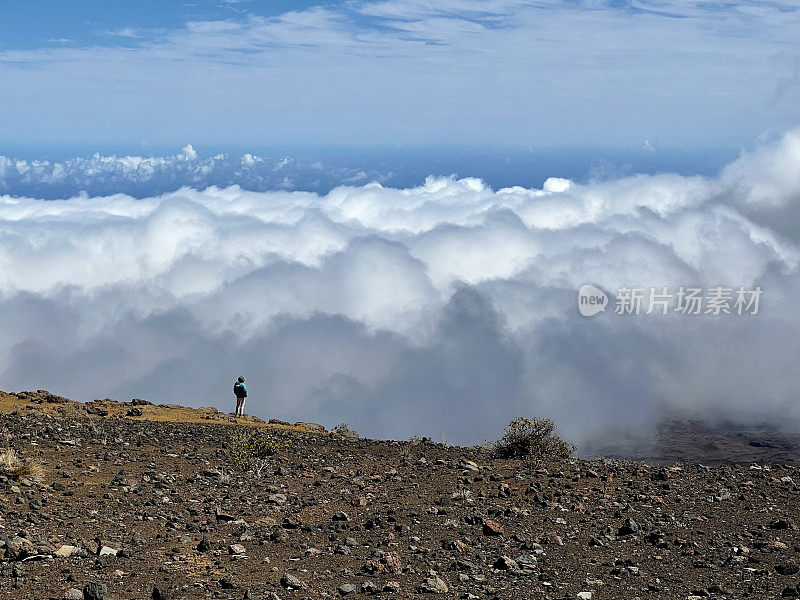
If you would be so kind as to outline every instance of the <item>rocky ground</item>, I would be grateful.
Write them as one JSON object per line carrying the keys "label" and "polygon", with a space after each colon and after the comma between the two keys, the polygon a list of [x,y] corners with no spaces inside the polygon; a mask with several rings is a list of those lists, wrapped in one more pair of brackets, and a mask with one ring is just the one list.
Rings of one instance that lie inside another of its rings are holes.
{"label": "rocky ground", "polygon": [[[0,598],[30,599],[165,598],[351,598],[598,599],[780,598],[800,596],[800,471],[789,464],[668,465],[612,459],[590,461],[574,459],[537,463],[491,459],[482,448],[447,447],[424,440],[401,442],[367,440],[324,431],[319,426],[235,419],[211,410],[106,401],[80,405],[43,392],[0,396],[0,448],[14,448],[22,459],[43,464],[45,476],[37,483],[0,470]],[[258,476],[231,465],[231,438],[256,428],[267,433],[280,449]]]}

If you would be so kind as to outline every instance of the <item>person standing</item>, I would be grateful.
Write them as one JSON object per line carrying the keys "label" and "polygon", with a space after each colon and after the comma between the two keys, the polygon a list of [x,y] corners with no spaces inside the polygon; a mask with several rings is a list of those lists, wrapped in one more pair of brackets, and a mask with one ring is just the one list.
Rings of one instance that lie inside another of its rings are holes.
{"label": "person standing", "polygon": [[247,389],[245,383],[245,377],[240,375],[234,385],[233,389],[236,399],[236,416],[244,416],[244,408],[247,395]]}

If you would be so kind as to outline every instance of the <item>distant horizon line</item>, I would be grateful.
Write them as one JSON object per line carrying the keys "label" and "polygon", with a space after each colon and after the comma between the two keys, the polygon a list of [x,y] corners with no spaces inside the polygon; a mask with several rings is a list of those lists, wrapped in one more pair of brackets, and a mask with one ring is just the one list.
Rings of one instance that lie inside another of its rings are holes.
{"label": "distant horizon line", "polygon": [[[133,144],[129,142],[0,142],[0,155],[8,155],[8,151],[35,149],[56,150],[78,149],[90,152],[89,156],[98,152],[106,152],[112,147],[119,147],[111,153],[142,151],[175,153],[190,145],[200,154],[205,149],[210,157],[221,152],[249,152],[253,150],[274,149],[324,150],[328,149],[347,150],[374,149],[388,150],[441,149],[475,152],[486,150],[510,150],[530,152],[543,151],[589,151],[604,150],[653,152],[645,145],[648,140],[644,140],[637,145],[603,144],[572,145],[511,143],[506,144],[490,143],[483,144],[431,143],[418,142],[410,143],[366,143],[362,144],[346,143],[282,143],[278,142],[249,144],[201,143],[190,141],[179,143],[159,143]],[[757,145],[753,143],[745,145],[723,144],[685,145],[666,145],[651,142],[651,148],[657,152],[664,151],[679,152],[744,150]]]}

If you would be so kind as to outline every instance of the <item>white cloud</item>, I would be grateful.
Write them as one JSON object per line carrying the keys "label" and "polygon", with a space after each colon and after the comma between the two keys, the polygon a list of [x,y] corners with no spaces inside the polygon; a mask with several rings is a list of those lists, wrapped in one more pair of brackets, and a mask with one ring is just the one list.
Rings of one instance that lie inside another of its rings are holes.
{"label": "white cloud", "polygon": [[125,193],[141,198],[186,186],[194,188],[242,186],[251,189],[329,189],[342,181],[360,182],[385,179],[387,175],[376,171],[364,172],[354,168],[308,160],[297,160],[287,157],[258,156],[247,153],[239,157],[220,154],[202,158],[192,144],[187,144],[177,154],[168,156],[114,155],[95,154],[87,158],[77,157],[59,161],[17,159],[0,155],[0,192],[50,199],[67,197],[86,193],[92,196]]}
{"label": "white cloud", "polygon": [[732,6],[671,1],[634,3],[529,1],[470,2],[458,0],[436,2],[391,0],[318,6],[268,17],[256,16],[257,8],[238,19],[192,22],[167,31],[124,28],[102,45],[33,48],[0,52],[0,79],[5,84],[0,124],[6,140],[21,142],[61,140],[77,142],[100,137],[173,144],[186,138],[201,142],[267,143],[485,142],[572,146],[599,145],[639,146],[646,136],[659,140],[659,146],[739,145],[766,131],[782,130],[797,123],[797,4],[749,1]]}
{"label": "white cloud", "polygon": [[[230,376],[245,372],[253,387],[252,409],[262,415],[350,422],[366,434],[390,436],[450,432],[452,440],[477,442],[494,435],[511,416],[542,413],[556,417],[565,432],[581,441],[610,424],[640,426],[669,408],[740,419],[756,417],[789,425],[800,421],[798,359],[798,237],[772,225],[797,212],[800,190],[794,167],[800,160],[800,131],[792,131],[777,143],[740,157],[717,178],[639,175],[610,181],[582,183],[550,178],[542,189],[508,188],[494,191],[477,179],[429,178],[419,187],[395,190],[376,183],[339,187],[322,196],[306,192],[252,192],[236,186],[188,189],[137,199],[123,194],[52,201],[0,195],[0,369],[6,388],[46,388],[79,398],[140,396],[155,400],[224,406]],[[762,286],[765,294],[759,316],[579,316],[575,307],[577,288],[589,280],[611,291],[621,286]],[[65,176],[146,178],[215,165],[217,159],[200,159],[189,145],[173,158],[103,157],[61,163],[0,161],[0,175],[50,180]],[[259,158],[247,154],[233,163],[253,169]]]}
{"label": "white cloud", "polygon": [[178,158],[182,160],[192,161],[196,159],[198,155],[196,151],[191,144],[189,144],[182,148],[182,152],[178,154]]}
{"label": "white cloud", "polygon": [[102,33],[109,36],[125,38],[140,38],[144,36],[144,32],[136,28],[130,27],[125,27],[120,29],[110,30],[106,30]]}

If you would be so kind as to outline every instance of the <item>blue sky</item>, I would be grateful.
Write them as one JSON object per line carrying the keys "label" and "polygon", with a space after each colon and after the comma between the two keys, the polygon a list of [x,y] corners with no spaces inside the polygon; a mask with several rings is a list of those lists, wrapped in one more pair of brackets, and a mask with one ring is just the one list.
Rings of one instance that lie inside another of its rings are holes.
{"label": "blue sky", "polygon": [[187,143],[206,148],[292,144],[412,145],[421,144],[521,145],[539,147],[699,148],[748,146],[761,136],[774,136],[798,124],[798,8],[795,1],[673,2],[666,0],[613,1],[403,0],[328,2],[167,2],[46,2],[6,0],[0,27],[0,145],[50,147],[59,145],[116,148],[180,147]]}

